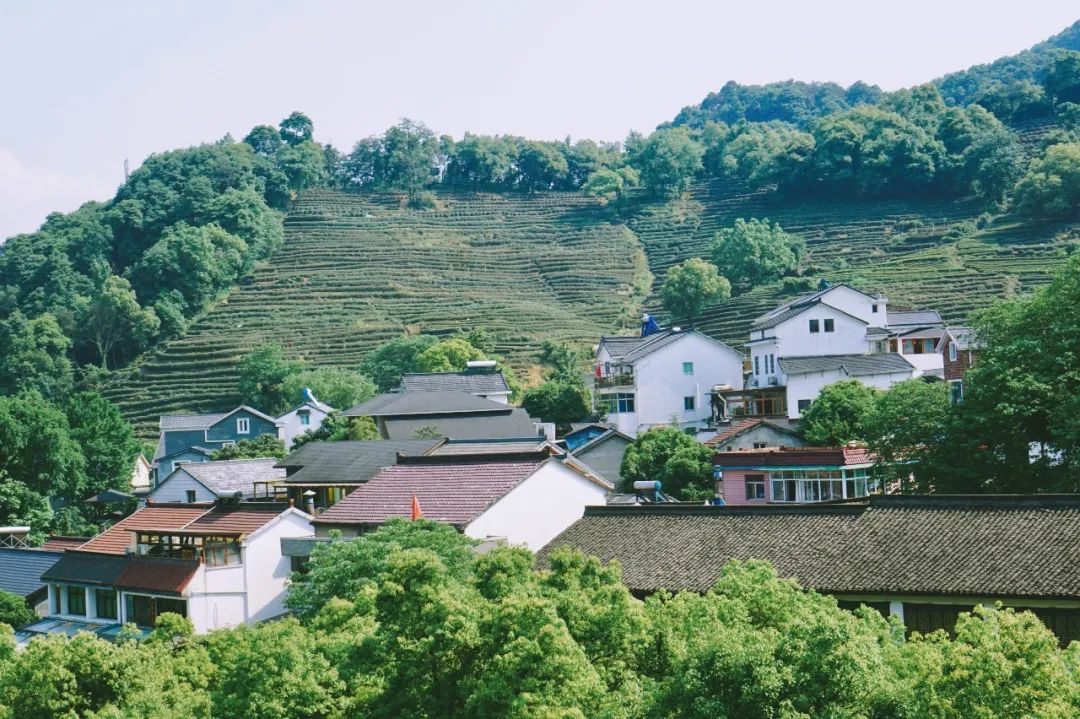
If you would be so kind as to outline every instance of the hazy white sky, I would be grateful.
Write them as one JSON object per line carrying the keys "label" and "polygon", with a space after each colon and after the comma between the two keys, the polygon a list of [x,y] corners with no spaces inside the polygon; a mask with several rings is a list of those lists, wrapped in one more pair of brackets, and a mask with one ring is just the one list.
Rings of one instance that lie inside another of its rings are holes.
{"label": "hazy white sky", "polygon": [[730,80],[759,83],[791,78],[849,83],[859,79],[894,90],[1029,47],[1080,19],[1080,7],[1072,0],[813,0],[718,0],[477,2],[290,2],[30,1],[0,1],[0,238],[35,229],[50,210],[70,210],[89,199],[108,199],[121,181],[125,157],[136,167],[149,153],[218,139],[227,132],[240,139],[254,124],[275,123],[296,108],[313,117],[317,139],[345,148],[405,116],[423,121],[439,133],[512,133],[546,140],[565,137],[621,140],[630,129],[647,131]]}

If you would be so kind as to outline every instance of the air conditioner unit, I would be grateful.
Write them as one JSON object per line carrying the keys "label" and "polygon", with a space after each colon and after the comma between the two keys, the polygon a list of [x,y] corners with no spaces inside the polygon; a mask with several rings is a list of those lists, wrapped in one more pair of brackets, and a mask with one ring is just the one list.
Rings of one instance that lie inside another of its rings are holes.
{"label": "air conditioner unit", "polygon": [[778,378],[775,376],[770,376],[768,379],[768,384],[771,386],[777,386],[778,384]]}

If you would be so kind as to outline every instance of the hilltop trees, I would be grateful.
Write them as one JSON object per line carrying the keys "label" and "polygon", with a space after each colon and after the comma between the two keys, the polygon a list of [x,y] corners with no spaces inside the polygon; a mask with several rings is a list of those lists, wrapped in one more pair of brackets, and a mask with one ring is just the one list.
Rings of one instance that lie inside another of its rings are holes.
{"label": "hilltop trees", "polygon": [[719,231],[711,247],[712,261],[721,272],[743,291],[758,285],[773,281],[798,269],[805,246],[801,240],[784,232],[777,223],[770,224],[768,219],[761,220],[754,218],[747,221],[737,218],[734,226]]}
{"label": "hilltop trees", "polygon": [[439,338],[429,335],[414,335],[396,338],[374,349],[364,360],[360,367],[360,372],[374,381],[379,392],[387,392],[400,385],[402,374],[422,371],[417,358],[425,351],[437,343]]}
{"label": "hilltop trees", "polygon": [[98,295],[91,300],[82,318],[80,336],[95,347],[102,369],[109,370],[109,358],[120,349],[122,359],[129,359],[148,346],[157,335],[161,322],[154,309],[141,307],[129,282],[121,277],[110,275],[106,279]]}
{"label": "hilltop trees", "polygon": [[638,170],[643,185],[653,194],[660,197],[673,197],[683,192],[701,169],[704,149],[684,127],[659,129],[630,153],[629,162]]}
{"label": "hilltop trees", "polygon": [[1034,161],[1015,189],[1016,210],[1023,215],[1033,218],[1058,217],[1066,218],[1080,216],[1080,143],[1066,143],[1049,146],[1044,156]]}
{"label": "hilltop trees", "polygon": [[275,415],[285,412],[300,402],[304,388],[311,388],[317,399],[337,409],[345,409],[374,396],[376,386],[369,378],[357,372],[338,368],[306,369],[302,361],[288,359],[280,345],[271,343],[257,348],[244,357],[240,364],[239,389],[243,402]]}
{"label": "hilltop trees", "polygon": [[689,319],[691,326],[702,310],[731,295],[731,286],[729,281],[719,274],[715,266],[699,258],[692,258],[679,265],[669,269],[661,290],[661,298],[665,309],[674,317],[684,317]]}

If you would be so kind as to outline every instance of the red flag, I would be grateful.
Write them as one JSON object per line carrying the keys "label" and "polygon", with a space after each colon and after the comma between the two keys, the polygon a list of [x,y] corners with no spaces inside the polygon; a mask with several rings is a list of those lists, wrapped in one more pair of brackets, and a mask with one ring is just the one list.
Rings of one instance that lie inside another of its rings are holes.
{"label": "red flag", "polygon": [[423,517],[421,509],[417,496],[414,494],[412,498],[411,513],[411,520],[415,521]]}

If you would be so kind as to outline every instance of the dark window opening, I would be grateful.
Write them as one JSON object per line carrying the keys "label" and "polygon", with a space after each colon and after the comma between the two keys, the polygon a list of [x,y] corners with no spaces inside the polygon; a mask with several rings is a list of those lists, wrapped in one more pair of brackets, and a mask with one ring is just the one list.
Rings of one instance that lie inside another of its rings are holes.
{"label": "dark window opening", "polygon": [[809,322],[809,333],[819,333],[819,320],[811,319]]}

